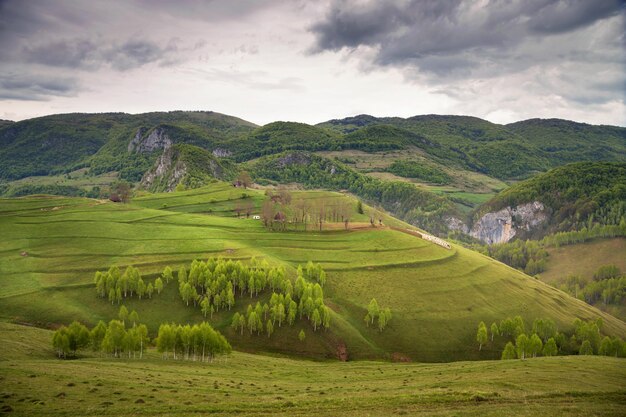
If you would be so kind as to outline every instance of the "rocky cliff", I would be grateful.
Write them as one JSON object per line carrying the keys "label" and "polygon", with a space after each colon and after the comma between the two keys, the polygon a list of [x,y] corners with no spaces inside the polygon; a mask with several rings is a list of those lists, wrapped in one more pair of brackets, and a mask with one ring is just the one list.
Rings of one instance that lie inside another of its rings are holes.
{"label": "rocky cliff", "polygon": [[135,136],[128,145],[128,151],[131,152],[146,153],[161,149],[164,150],[170,149],[172,145],[172,141],[168,136],[164,129],[160,128],[155,128],[147,135],[145,135],[145,130],[140,128],[137,132]]}
{"label": "rocky cliff", "polygon": [[218,179],[225,179],[232,175],[234,169],[225,162],[220,162],[207,150],[190,145],[179,144],[167,148],[157,160],[152,168],[144,174],[140,186],[153,192],[164,191],[172,191],[181,183],[187,188],[196,188]]}
{"label": "rocky cliff", "polygon": [[475,222],[469,233],[472,237],[476,238],[488,244],[502,243],[507,242],[520,233],[532,231],[547,221],[548,217],[544,205],[538,201],[520,205],[514,207],[507,207],[496,212],[490,212],[483,215],[479,220]]}

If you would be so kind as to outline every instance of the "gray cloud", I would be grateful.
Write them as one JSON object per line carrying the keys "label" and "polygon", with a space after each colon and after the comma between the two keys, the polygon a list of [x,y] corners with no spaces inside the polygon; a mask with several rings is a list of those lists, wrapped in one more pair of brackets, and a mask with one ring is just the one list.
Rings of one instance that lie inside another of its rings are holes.
{"label": "gray cloud", "polygon": [[438,74],[454,72],[454,68],[440,64],[447,61],[453,66],[464,66],[468,64],[468,57],[451,59],[452,55],[468,53],[488,55],[497,59],[497,53],[505,52],[505,57],[511,57],[511,49],[537,34],[558,34],[591,25],[599,20],[618,15],[623,8],[620,0],[558,0],[522,0],[506,2],[493,1],[481,8],[479,2],[455,0],[448,1],[434,0],[420,0],[364,3],[346,0],[337,0],[322,21],[316,23],[309,29],[317,37],[312,52],[332,51],[363,46],[378,48],[376,63],[380,65],[393,65],[412,64],[427,72]]}
{"label": "gray cloud", "polygon": [[0,74],[0,99],[27,100],[31,100],[40,101],[49,99],[52,96],[74,96],[80,89],[76,80],[72,78],[60,77],[53,77],[42,74],[22,74],[8,73],[6,74]]}
{"label": "gray cloud", "polygon": [[[459,99],[458,84],[469,80],[487,80],[527,72],[526,81],[528,88],[534,88],[533,94],[558,96],[577,105],[624,101],[624,20],[624,6],[622,0],[545,0],[479,1],[443,0],[371,1],[335,0],[325,16],[308,29],[316,36],[311,52],[370,49],[368,54],[356,54],[365,68],[392,67],[401,69],[407,78],[438,87],[438,91],[449,91],[449,97]],[[461,95],[468,101],[482,95],[481,91]]]}

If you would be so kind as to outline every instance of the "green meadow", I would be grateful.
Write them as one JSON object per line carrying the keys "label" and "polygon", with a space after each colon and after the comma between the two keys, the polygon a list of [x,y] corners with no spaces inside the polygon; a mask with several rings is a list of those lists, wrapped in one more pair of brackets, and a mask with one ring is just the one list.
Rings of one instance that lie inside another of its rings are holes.
{"label": "green meadow", "polygon": [[[573,319],[604,319],[603,333],[624,338],[626,333],[625,323],[499,262],[455,245],[449,250],[402,231],[409,226],[385,215],[382,227],[369,227],[367,215],[354,213],[352,228],[344,231],[343,225],[325,225],[321,232],[309,224],[308,231],[271,232],[258,220],[235,217],[232,211],[244,192],[257,208],[265,197],[263,191],[237,189],[226,183],[216,183],[204,188],[176,193],[144,195],[125,205],[91,199],[41,196],[0,200],[0,319],[52,328],[77,320],[89,325],[116,317],[119,306],[97,297],[93,281],[94,273],[114,265],[138,267],[146,282],[152,282],[168,264],[175,270],[193,260],[219,256],[246,261],[253,257],[284,266],[290,278],[294,278],[296,266],[311,261],[321,264],[328,274],[324,290],[326,303],[332,310],[331,329],[317,332],[302,322],[277,329],[273,338],[240,335],[228,328],[232,314],[243,311],[258,298],[238,298],[234,310],[216,313],[210,323],[226,336],[236,350],[281,354],[320,359],[336,358],[338,349],[345,345],[349,359],[388,359],[399,356],[416,361],[441,362],[458,360],[499,358],[505,341],[496,339],[479,350],[475,340],[478,321],[489,323],[520,314],[528,323],[537,318],[552,318],[561,331],[571,332]],[[160,323],[166,321],[195,323],[204,319],[199,309],[184,304],[179,297],[176,283],[170,283],[161,294],[143,300],[129,299],[123,304],[137,311],[153,337]],[[391,308],[394,316],[383,333],[366,325],[363,319],[367,305],[373,297],[381,306]],[[329,201],[344,201],[356,208],[356,199],[340,193],[294,191],[294,198],[325,198]],[[296,336],[302,327],[307,333],[306,343],[301,344]],[[269,294],[260,294],[260,302],[266,300]]]}
{"label": "green meadow", "polygon": [[403,364],[371,361],[341,362],[317,362],[236,352],[208,363],[161,360],[158,353],[149,351],[144,359],[107,359],[88,354],[76,360],[56,360],[49,344],[52,332],[0,322],[0,330],[6,340],[0,353],[0,411],[17,416],[106,416],[147,415],[180,416],[198,415],[349,416],[536,416],[557,415],[580,416],[621,416],[626,412],[625,369],[622,359],[590,356],[538,358],[526,360],[458,362],[445,364]]}

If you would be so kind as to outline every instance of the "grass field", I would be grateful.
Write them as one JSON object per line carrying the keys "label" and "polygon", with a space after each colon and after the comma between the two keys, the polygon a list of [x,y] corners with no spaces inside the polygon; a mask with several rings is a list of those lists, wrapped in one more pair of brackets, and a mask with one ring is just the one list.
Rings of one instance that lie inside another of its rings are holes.
{"label": "grass field", "polygon": [[[549,254],[546,271],[538,275],[541,280],[559,288],[569,276],[576,275],[588,281],[592,281],[594,273],[602,266],[609,265],[616,265],[622,272],[626,274],[626,238],[613,238],[609,239],[598,239],[584,243],[547,249]],[[600,302],[597,307],[621,319],[626,318],[626,305],[610,305],[606,306]]]}
{"label": "grass field", "polygon": [[608,265],[616,265],[624,272],[626,272],[626,238],[613,238],[611,239],[597,239],[589,242],[573,245],[569,245],[556,248],[547,248],[549,254],[546,271],[542,272],[539,276],[542,281],[556,285],[562,284],[569,275],[577,275],[583,278],[592,279],[593,275],[601,266]]}
{"label": "grass field", "polygon": [[88,168],[82,168],[66,174],[44,176],[33,176],[27,177],[17,180],[7,182],[7,186],[18,187],[28,185],[53,185],[72,186],[80,188],[86,191],[91,190],[94,186],[98,186],[102,188],[109,185],[118,179],[117,172],[110,172],[99,175],[88,175]]}
{"label": "grass field", "polygon": [[[566,294],[491,259],[457,246],[448,250],[408,234],[385,227],[315,232],[270,232],[257,220],[226,217],[233,204],[231,186],[217,183],[202,189],[178,193],[147,195],[127,205],[78,198],[38,197],[0,200],[0,307],[0,316],[7,320],[52,327],[77,319],[89,324],[115,317],[119,307],[97,297],[92,283],[94,272],[116,264],[121,267],[134,264],[149,281],[167,265],[177,268],[194,260],[218,256],[246,260],[254,256],[285,267],[292,278],[297,266],[310,260],[322,264],[329,274],[324,297],[333,311],[331,330],[314,334],[308,324],[280,328],[272,338],[237,335],[228,328],[232,313],[246,308],[250,299],[238,301],[233,311],[216,314],[212,323],[224,333],[236,349],[254,352],[286,353],[317,358],[335,358],[339,345],[346,344],[350,359],[387,358],[396,353],[421,361],[435,362],[499,357],[503,341],[491,343],[479,352],[474,340],[476,324],[482,320],[488,323],[519,314],[529,321],[546,316],[554,319],[562,331],[570,331],[573,318],[589,319],[603,317],[604,333],[626,337],[626,323],[570,297]],[[153,334],[161,321],[196,322],[203,319],[199,309],[184,306],[173,283],[163,292],[151,300],[129,300],[124,303],[138,312]],[[368,302],[374,296],[383,307],[390,307],[395,316],[383,333],[366,327],[363,320]],[[340,193],[303,192],[301,196],[352,199]],[[297,333],[303,325],[310,336],[304,345],[297,340]],[[251,200],[261,202],[263,191],[248,190]],[[402,222],[385,217],[388,226],[405,227]],[[225,216],[205,215],[207,211]]]}
{"label": "grass field", "polygon": [[0,353],[0,410],[16,416],[46,415],[51,416],[115,416],[140,415],[185,416],[191,415],[362,416],[422,415],[431,416],[623,416],[626,412],[626,370],[623,359],[600,357],[556,357],[525,360],[459,362],[447,364],[397,364],[385,362],[315,362],[247,354],[238,352],[210,363],[163,361],[156,352],[149,351],[144,360],[114,360],[88,356],[77,360],[56,360],[49,346],[52,332],[0,322],[0,334],[5,342]]}

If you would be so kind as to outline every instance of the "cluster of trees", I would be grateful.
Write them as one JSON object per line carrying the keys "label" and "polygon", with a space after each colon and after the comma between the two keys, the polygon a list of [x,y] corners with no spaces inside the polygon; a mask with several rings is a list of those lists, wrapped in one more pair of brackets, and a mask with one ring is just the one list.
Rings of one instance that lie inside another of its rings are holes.
{"label": "cluster of trees", "polygon": [[301,321],[305,316],[316,332],[319,328],[329,329],[331,314],[329,309],[324,303],[324,296],[322,287],[325,281],[325,273],[319,264],[318,265],[308,262],[306,269],[306,280],[302,266],[298,267],[296,280],[292,289],[290,285],[278,286],[273,290],[269,303],[262,304],[258,301],[255,306],[249,305],[245,314],[234,313],[231,323],[231,328],[243,334],[246,329],[252,334],[256,332],[259,336],[264,331],[269,338],[274,333],[276,326],[281,327],[285,322],[291,327],[298,317]]}
{"label": "cluster of trees", "polygon": [[167,323],[159,325],[158,335],[155,341],[157,349],[162,354],[162,358],[169,359],[170,351],[175,359],[192,360],[210,361],[217,355],[229,354],[232,350],[231,346],[221,333],[213,329],[211,325],[205,322],[193,325],[167,324]]}
{"label": "cluster of trees", "polygon": [[154,284],[150,281],[147,285],[142,278],[138,269],[132,266],[128,266],[122,275],[118,267],[114,265],[110,267],[108,271],[104,272],[98,271],[95,273],[94,280],[96,291],[99,297],[108,299],[112,304],[116,303],[119,304],[124,299],[135,296],[140,299],[146,297],[150,299],[155,291],[160,294],[164,287],[164,285],[172,279],[172,274],[171,269],[167,268],[164,272],[162,277],[155,279]]}
{"label": "cluster of trees", "polygon": [[501,358],[506,359],[522,359],[539,356],[554,356],[560,354],[597,354],[613,356],[626,356],[626,344],[619,338],[613,338],[606,336],[602,338],[601,334],[602,320],[590,321],[585,322],[578,319],[574,321],[575,332],[569,337],[559,331],[554,321],[550,319],[534,319],[531,329],[527,329],[525,322],[521,316],[503,319],[499,325],[494,321],[488,329],[485,323],[481,321],[478,326],[476,337],[480,349],[490,341],[493,343],[506,341]]}
{"label": "cluster of trees", "polygon": [[599,268],[593,277],[592,282],[579,276],[569,276],[561,287],[561,289],[573,296],[586,302],[593,305],[601,302],[605,305],[622,305],[626,299],[626,275],[623,275],[619,268],[614,265],[607,265]]}
{"label": "cluster of trees", "polygon": [[266,260],[259,262],[253,257],[249,265],[245,265],[240,261],[226,260],[222,258],[209,258],[206,262],[195,260],[191,263],[189,274],[184,266],[178,270],[179,294],[187,306],[191,303],[195,306],[200,306],[205,317],[221,309],[231,309],[235,304],[236,296],[242,297],[247,294],[250,298],[259,294],[269,287],[273,291],[293,291],[291,281],[285,277],[285,270],[281,267],[270,267]]}
{"label": "cluster of trees", "polygon": [[267,191],[266,194],[269,198],[263,203],[261,210],[261,216],[265,226],[269,227],[275,230],[286,230],[288,225],[292,225],[295,231],[299,228],[306,231],[309,224],[313,225],[322,232],[324,223],[331,222],[337,223],[342,222],[347,230],[352,215],[354,211],[353,205],[344,199],[322,198],[310,199],[312,198],[300,198],[293,200],[291,194],[283,187],[279,187],[277,191]]}
{"label": "cluster of trees", "polygon": [[525,272],[530,275],[533,275],[545,271],[548,254],[542,241],[523,240],[516,240],[511,242],[492,245],[473,245],[472,248],[484,254]]}
{"label": "cluster of trees", "polygon": [[392,317],[392,314],[390,308],[381,308],[378,304],[375,298],[372,298],[367,308],[367,312],[365,316],[364,315],[364,320],[367,326],[374,325],[375,320],[377,323],[377,327],[381,333],[385,328]]}
{"label": "cluster of trees", "polygon": [[387,169],[387,171],[396,175],[407,178],[418,179],[427,182],[437,184],[447,184],[451,182],[451,177],[442,170],[436,167],[426,164],[421,161],[399,160],[395,160]]}
{"label": "cluster of trees", "polygon": [[[91,347],[94,352],[100,352],[116,358],[126,356],[130,358],[138,355],[141,359],[149,340],[147,327],[143,324],[138,323],[138,314],[134,311],[129,314],[127,309],[122,305],[119,315],[121,320],[111,320],[108,325],[101,321],[90,330],[84,325],[76,321],[72,322],[68,327],[62,326],[53,334],[52,344],[59,358],[65,358],[76,355],[77,351]],[[126,324],[132,322],[132,327],[127,328]]]}
{"label": "cluster of trees", "polygon": [[252,171],[256,178],[262,178],[280,183],[298,182],[308,188],[324,188],[336,190],[347,190],[362,198],[379,204],[385,209],[402,219],[436,234],[446,234],[448,230],[445,219],[452,215],[459,216],[455,205],[448,199],[408,183],[397,181],[384,181],[355,172],[337,161],[333,161],[319,156],[297,152],[289,152],[264,158],[254,163]]}

